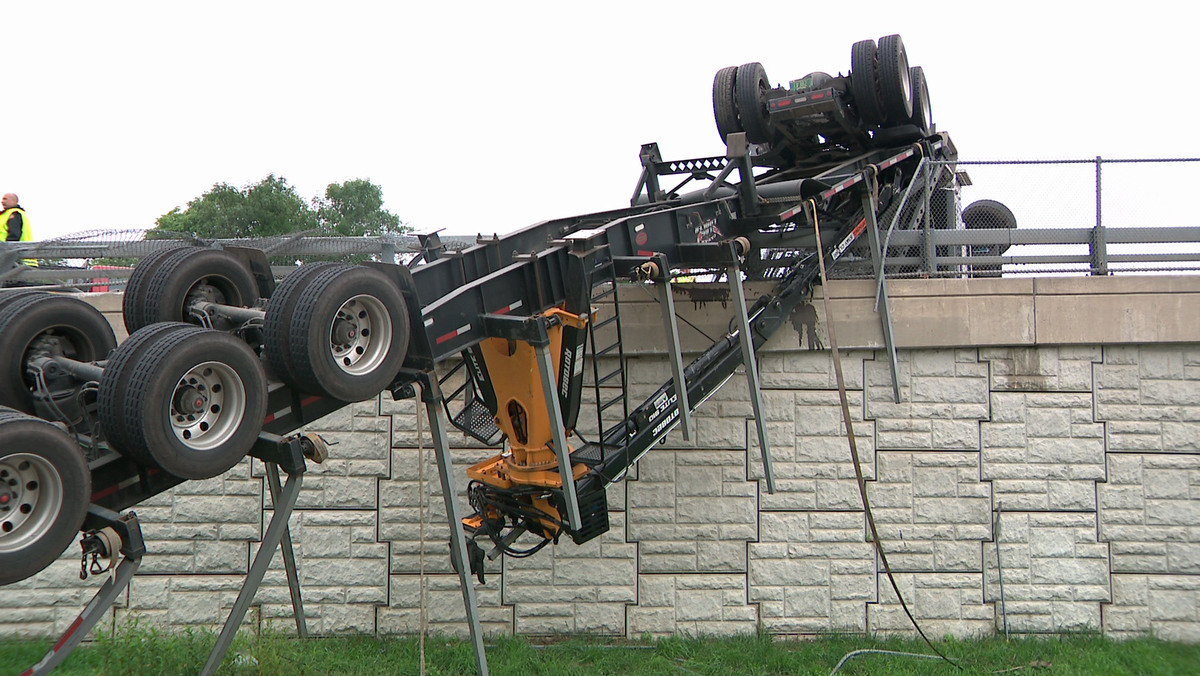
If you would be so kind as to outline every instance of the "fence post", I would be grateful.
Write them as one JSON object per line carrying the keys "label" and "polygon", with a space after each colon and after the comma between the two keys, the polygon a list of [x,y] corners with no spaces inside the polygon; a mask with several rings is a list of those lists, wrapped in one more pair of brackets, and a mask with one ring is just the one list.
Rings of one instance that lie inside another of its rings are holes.
{"label": "fence post", "polygon": [[1106,276],[1109,274],[1105,237],[1102,221],[1102,156],[1095,156],[1095,190],[1096,194],[1095,223],[1089,241],[1090,262],[1091,266],[1090,274]]}
{"label": "fence post", "polygon": [[943,164],[931,165],[931,169],[928,173],[925,183],[922,187],[923,191],[923,207],[922,232],[923,236],[922,257],[922,265],[925,277],[930,277],[937,270],[936,253],[935,247],[932,241],[932,219],[931,208],[932,188],[935,178],[944,168]]}

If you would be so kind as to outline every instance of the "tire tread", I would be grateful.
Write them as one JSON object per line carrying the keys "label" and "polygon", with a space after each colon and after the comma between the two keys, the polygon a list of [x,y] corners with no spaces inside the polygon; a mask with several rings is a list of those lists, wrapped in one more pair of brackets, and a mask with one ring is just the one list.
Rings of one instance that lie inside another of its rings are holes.
{"label": "tire tread", "polygon": [[850,89],[854,97],[855,105],[864,124],[868,126],[880,125],[884,120],[877,83],[877,48],[873,40],[863,40],[852,45]]}
{"label": "tire tread", "polygon": [[715,122],[723,144],[727,142],[727,135],[743,131],[738,115],[735,92],[736,75],[738,70],[737,66],[730,66],[718,70],[714,78],[713,89],[713,105]]}

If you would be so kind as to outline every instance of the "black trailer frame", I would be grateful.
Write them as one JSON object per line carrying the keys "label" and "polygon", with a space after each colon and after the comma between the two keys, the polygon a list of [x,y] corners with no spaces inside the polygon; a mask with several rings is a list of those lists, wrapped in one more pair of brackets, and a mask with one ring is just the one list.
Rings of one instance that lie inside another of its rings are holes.
{"label": "black trailer frame", "polygon": [[[623,477],[635,462],[679,424],[690,434],[690,414],[745,364],[756,415],[768,490],[774,490],[754,353],[786,322],[794,306],[809,297],[818,279],[818,257],[824,255],[831,264],[849,255],[862,256],[861,236],[868,233],[867,256],[880,265],[876,218],[913,176],[920,158],[957,159],[954,147],[944,134],[828,162],[815,168],[765,169],[766,159],[754,157],[742,134],[733,134],[725,157],[662,162],[656,143],[641,148],[642,173],[630,207],[543,222],[503,237],[480,238],[475,246],[457,251],[444,250],[435,234],[422,236],[422,264],[412,269],[390,264],[370,264],[387,273],[402,291],[413,331],[404,365],[388,388],[396,399],[420,396],[429,416],[452,533],[452,560],[460,577],[479,674],[488,674],[471,575],[473,558],[481,574],[482,560],[468,548],[456,497],[447,434],[448,422],[472,434],[461,420],[479,401],[468,401],[462,414],[451,416],[434,368],[455,357],[471,363],[473,348],[488,337],[504,335],[534,342],[545,332],[539,314],[557,306],[590,317],[595,288],[630,280],[654,283],[663,306],[674,377],[595,440],[560,458],[565,488],[560,496],[577,542],[608,530],[604,488]],[[298,429],[347,405],[341,401],[306,394],[272,382],[264,429],[250,455],[263,459],[276,510],[236,604],[202,674],[215,673],[278,545],[282,549],[300,635],[307,633],[287,522],[305,470],[305,445]],[[94,489],[84,529],[90,539],[107,528],[119,534],[122,560],[115,574],[44,661],[24,673],[33,676],[50,672],[82,638],[133,573],[144,550],[136,517],[121,512],[184,481],[100,446],[90,467]],[[671,300],[672,270],[706,271],[729,282],[737,325],[684,367]],[[573,427],[579,400],[577,388],[554,400],[557,447],[565,448],[567,429]],[[742,277],[774,281],[774,288],[747,307]],[[661,190],[659,177],[685,174],[689,177],[670,191]],[[566,474],[574,461],[591,467],[578,484]],[[817,253],[812,228],[818,223],[828,247]],[[705,190],[680,195],[684,184],[708,180]],[[541,376],[548,392],[560,392],[546,368]],[[288,474],[287,484],[280,487],[279,468]],[[734,185],[727,180],[736,170],[740,180]],[[582,337],[562,349],[578,349]],[[885,336],[894,355],[885,315]]]}

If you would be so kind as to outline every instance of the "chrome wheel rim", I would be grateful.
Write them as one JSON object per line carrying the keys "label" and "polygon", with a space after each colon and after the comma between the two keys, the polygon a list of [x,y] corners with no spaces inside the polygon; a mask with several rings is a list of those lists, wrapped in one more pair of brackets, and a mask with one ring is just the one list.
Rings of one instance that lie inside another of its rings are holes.
{"label": "chrome wheel rim", "polygon": [[330,353],[336,365],[347,374],[361,376],[374,372],[387,358],[392,340],[392,323],[389,311],[377,297],[361,294],[349,299],[339,308],[330,326]]}
{"label": "chrome wheel rim", "polygon": [[206,451],[219,447],[235,435],[246,413],[247,395],[245,386],[240,376],[228,365],[221,362],[212,361],[202,363],[192,368],[179,379],[172,394],[170,413],[172,428],[177,439],[187,447],[195,450]]}
{"label": "chrome wheel rim", "polygon": [[15,453],[0,459],[0,553],[10,553],[22,550],[46,535],[52,528],[62,509],[64,494],[63,480],[57,469],[46,459],[37,455],[25,453]]}

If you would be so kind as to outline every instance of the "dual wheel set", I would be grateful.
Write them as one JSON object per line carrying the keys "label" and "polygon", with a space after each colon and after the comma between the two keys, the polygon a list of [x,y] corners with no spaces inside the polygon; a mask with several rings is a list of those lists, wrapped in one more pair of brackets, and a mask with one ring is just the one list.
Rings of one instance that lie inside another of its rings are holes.
{"label": "dual wheel set", "polygon": [[[859,41],[852,46],[848,92],[864,130],[869,129],[913,125],[925,136],[932,131],[932,117],[926,80],[922,67],[910,66],[902,39],[899,35],[889,35],[876,40]],[[770,117],[770,100],[789,94],[787,89],[774,90],[761,63],[753,62],[719,69],[714,78],[713,103],[716,125],[723,143],[731,133],[744,132],[750,143],[768,143],[776,141],[780,131]],[[826,73],[814,72],[802,79],[805,90],[817,90],[829,86],[835,78]]]}
{"label": "dual wheel set", "polygon": [[267,414],[267,392],[281,384],[303,393],[349,402],[370,399],[392,382],[404,360],[410,336],[408,310],[397,283],[379,268],[331,263],[305,264],[286,276],[267,298],[260,298],[260,285],[242,258],[224,250],[187,247],[158,251],[139,262],[125,292],[122,313],[130,337],[118,345],[107,319],[91,305],[69,296],[27,290],[0,293],[0,586],[24,579],[48,566],[70,543],[83,522],[92,493],[88,462],[111,450],[145,466],[185,479],[205,479],[223,474],[246,455],[257,439]]}

